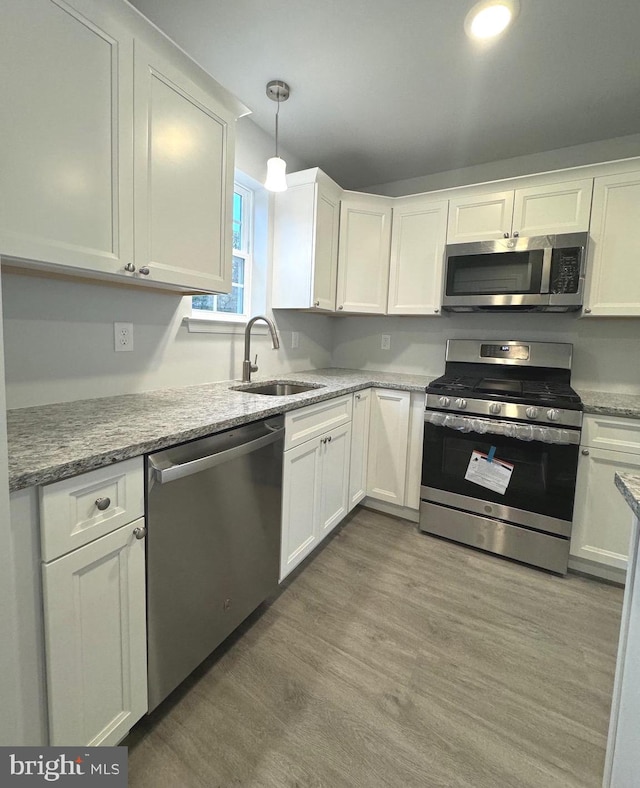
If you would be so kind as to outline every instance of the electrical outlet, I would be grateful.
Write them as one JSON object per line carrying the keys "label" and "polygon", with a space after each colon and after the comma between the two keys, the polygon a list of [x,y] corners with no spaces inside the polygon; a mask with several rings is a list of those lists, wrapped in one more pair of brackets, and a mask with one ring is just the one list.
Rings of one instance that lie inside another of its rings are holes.
{"label": "electrical outlet", "polygon": [[291,338],[291,349],[295,349],[299,348],[299,332],[297,331],[292,331]]}
{"label": "electrical outlet", "polygon": [[381,349],[384,350],[389,350],[391,345],[391,335],[387,334],[382,334],[381,337]]}
{"label": "electrical outlet", "polygon": [[116,352],[122,352],[133,351],[133,323],[114,323],[114,348]]}

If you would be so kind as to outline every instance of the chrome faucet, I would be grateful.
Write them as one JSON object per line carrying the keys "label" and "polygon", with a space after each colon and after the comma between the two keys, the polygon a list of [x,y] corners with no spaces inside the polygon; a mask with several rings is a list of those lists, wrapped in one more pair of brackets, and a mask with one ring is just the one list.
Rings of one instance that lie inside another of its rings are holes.
{"label": "chrome faucet", "polygon": [[250,345],[250,336],[252,326],[258,321],[263,321],[267,324],[271,337],[273,349],[278,349],[280,345],[275,326],[269,318],[261,315],[256,315],[247,322],[245,329],[244,344],[244,353],[242,382],[250,382],[251,378],[251,373],[258,371],[257,360],[257,353],[254,363],[251,362]]}

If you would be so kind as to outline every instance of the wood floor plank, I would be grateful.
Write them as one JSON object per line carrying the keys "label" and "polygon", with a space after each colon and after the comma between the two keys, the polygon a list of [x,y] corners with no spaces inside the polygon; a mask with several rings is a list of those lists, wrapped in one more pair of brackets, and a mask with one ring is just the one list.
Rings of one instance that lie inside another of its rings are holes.
{"label": "wood floor plank", "polygon": [[596,788],[601,782],[622,598],[621,589],[576,576],[560,578],[417,532],[414,525],[359,508],[342,529],[293,576],[274,600],[255,614],[154,713],[140,722],[125,743],[130,745],[130,785],[136,788],[242,786],[246,788],[297,786],[336,788],[445,788]]}

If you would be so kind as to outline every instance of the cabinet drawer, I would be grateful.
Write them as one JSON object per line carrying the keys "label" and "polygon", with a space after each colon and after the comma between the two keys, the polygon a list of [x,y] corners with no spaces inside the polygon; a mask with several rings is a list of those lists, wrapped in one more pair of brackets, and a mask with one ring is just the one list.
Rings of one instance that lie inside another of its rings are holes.
{"label": "cabinet drawer", "polygon": [[142,516],[144,511],[143,457],[138,457],[45,486],[40,487],[40,517],[43,561],[47,562],[90,542]]}
{"label": "cabinet drawer", "polygon": [[348,394],[337,398],[329,400],[298,410],[285,413],[285,450],[292,448],[320,435],[328,430],[351,421],[352,415],[352,395]]}
{"label": "cabinet drawer", "polygon": [[640,454],[640,420],[603,416],[584,416],[581,444],[586,446],[636,454]]}

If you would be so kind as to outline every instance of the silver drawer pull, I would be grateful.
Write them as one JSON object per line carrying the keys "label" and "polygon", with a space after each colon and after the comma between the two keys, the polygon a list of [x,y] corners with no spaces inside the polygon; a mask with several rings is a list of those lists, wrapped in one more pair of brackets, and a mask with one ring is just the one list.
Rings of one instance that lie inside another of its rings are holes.
{"label": "silver drawer pull", "polygon": [[145,537],[147,533],[147,528],[144,526],[140,527],[136,527],[133,531],[133,533],[136,539],[140,540],[144,538],[146,538]]}
{"label": "silver drawer pull", "polygon": [[95,504],[99,511],[105,511],[110,506],[111,502],[109,497],[101,497],[95,500]]}

